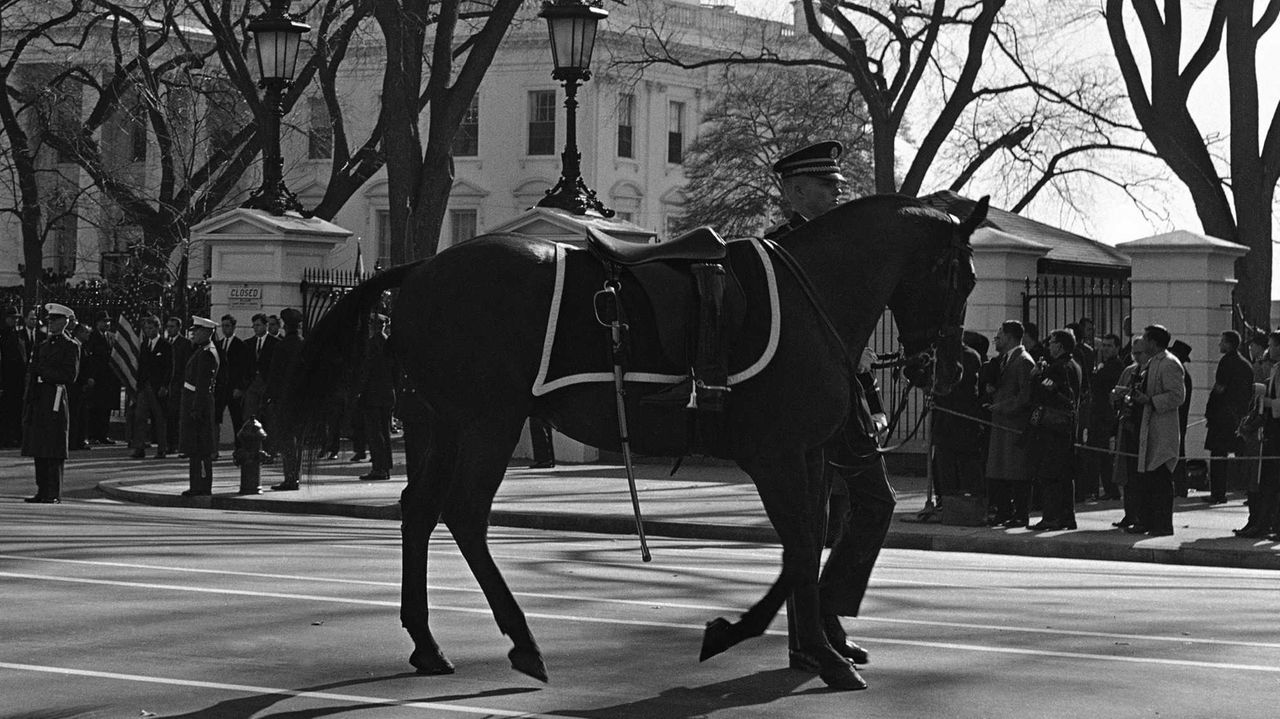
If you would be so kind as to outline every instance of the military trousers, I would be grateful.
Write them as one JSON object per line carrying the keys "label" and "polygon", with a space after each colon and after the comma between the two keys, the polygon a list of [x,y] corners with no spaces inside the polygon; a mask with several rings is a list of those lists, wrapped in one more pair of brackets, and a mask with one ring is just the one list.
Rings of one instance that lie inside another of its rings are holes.
{"label": "military trousers", "polygon": [[42,499],[56,499],[60,497],[64,466],[64,459],[58,458],[35,457],[34,460],[35,476],[37,487],[36,497]]}

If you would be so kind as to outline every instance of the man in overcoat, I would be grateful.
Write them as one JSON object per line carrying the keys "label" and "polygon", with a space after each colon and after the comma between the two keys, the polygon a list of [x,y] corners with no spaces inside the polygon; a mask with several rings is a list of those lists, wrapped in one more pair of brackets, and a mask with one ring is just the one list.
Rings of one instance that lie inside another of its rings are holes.
{"label": "man in overcoat", "polygon": [[149,426],[153,428],[157,443],[156,459],[166,458],[169,439],[167,422],[160,394],[166,392],[170,382],[172,369],[171,346],[160,337],[159,319],[152,315],[142,319],[142,335],[138,352],[136,379],[136,392],[132,409],[132,431],[131,444],[134,450],[131,457],[137,459],[145,457]]}
{"label": "man in overcoat", "polygon": [[37,347],[28,368],[23,414],[23,440],[21,455],[34,458],[37,491],[35,496],[25,499],[30,503],[59,503],[64,462],[67,456],[70,416],[68,407],[67,386],[75,381],[79,368],[80,345],[65,332],[68,323],[75,314],[65,306],[51,303],[45,306],[49,331],[48,339]]}
{"label": "man in overcoat", "polygon": [[164,447],[165,454],[177,452],[180,434],[179,423],[186,365],[193,351],[193,345],[185,335],[181,318],[172,315],[166,320],[165,341],[170,345],[170,358],[171,366],[168,386],[160,391],[165,404],[168,446]]}
{"label": "man in overcoat", "polygon": [[257,313],[252,318],[253,336],[246,341],[246,349],[249,362],[248,368],[249,382],[243,398],[243,415],[245,419],[256,418],[261,422],[268,435],[268,444],[271,440],[273,432],[268,416],[266,400],[270,369],[274,351],[279,340],[268,332],[268,316],[264,313]]}
{"label": "man in overcoat", "polygon": [[370,318],[369,336],[366,345],[357,388],[356,404],[359,409],[372,464],[372,470],[359,478],[366,481],[385,480],[390,478],[392,459],[390,439],[392,412],[396,401],[395,390],[396,375],[392,360],[387,351],[384,329],[388,322],[387,316],[375,312]]}
{"label": "man in overcoat", "polygon": [[218,425],[215,419],[215,399],[220,360],[217,349],[211,340],[213,331],[219,325],[208,318],[192,317],[192,335],[193,351],[184,370],[180,420],[180,451],[187,455],[189,463],[189,489],[182,493],[184,497],[209,496],[212,488],[212,460],[218,449]]}
{"label": "man in overcoat", "polygon": [[93,328],[85,345],[85,368],[86,380],[84,384],[85,430],[90,444],[114,445],[115,441],[109,437],[111,411],[119,406],[120,384],[111,366],[112,338],[108,336],[111,321],[107,311],[99,310],[93,314]]}
{"label": "man in overcoat", "polygon": [[34,355],[36,348],[47,339],[48,333],[41,326],[37,310],[33,307],[25,314],[23,325],[18,331],[19,340],[29,363]]}
{"label": "man in overcoat", "polygon": [[1144,330],[1143,338],[1151,354],[1147,364],[1145,385],[1131,394],[1132,402],[1143,410],[1139,439],[1137,468],[1143,505],[1140,523],[1125,530],[1130,533],[1166,536],[1173,534],[1173,469],[1177,463],[1181,444],[1179,410],[1185,396],[1184,371],[1182,364],[1168,349],[1171,339],[1168,330],[1160,325],[1149,325]]}
{"label": "man in overcoat", "polygon": [[19,447],[21,442],[21,420],[27,361],[27,354],[22,343],[17,325],[21,315],[16,307],[9,306],[4,309],[3,322],[0,326],[0,448]]}
{"label": "man in overcoat", "polygon": [[[1222,332],[1218,348],[1221,355],[1215,373],[1214,383],[1205,406],[1206,429],[1205,448],[1212,458],[1223,458],[1233,453],[1239,456],[1242,452],[1241,438],[1236,433],[1241,419],[1249,412],[1253,390],[1253,376],[1251,364],[1240,352],[1241,336],[1234,329]],[[1210,459],[1210,495],[1204,500],[1210,504],[1221,504],[1227,501],[1228,479],[1235,474],[1233,464],[1221,459]]]}
{"label": "man in overcoat", "polygon": [[243,399],[250,380],[249,374],[251,361],[246,343],[235,335],[237,323],[234,316],[227,314],[221,318],[220,333],[214,340],[219,356],[219,371],[217,392],[215,396],[215,415],[217,424],[221,424],[224,414],[229,414],[232,425],[232,434],[238,436],[235,440],[237,449],[239,445],[238,433],[243,423]]}
{"label": "man in overcoat", "polygon": [[[303,340],[300,333],[302,318],[301,312],[293,308],[286,308],[279,313],[284,329],[284,336],[274,351],[268,381],[267,401],[271,408],[270,413],[279,419],[289,419],[288,407],[281,405],[289,379],[295,369],[303,347]],[[282,482],[272,486],[272,491],[297,491],[300,487],[301,463],[301,448],[297,439],[285,436],[275,446],[280,455],[284,477]]]}
{"label": "man in overcoat", "polygon": [[988,524],[1010,528],[1027,526],[1032,485],[1023,435],[1027,428],[1033,407],[1031,375],[1035,363],[1022,345],[1023,325],[1015,320],[1006,320],[995,338],[999,371],[989,409],[993,426],[990,433],[986,475],[995,513]]}
{"label": "man in overcoat", "polygon": [[976,421],[981,415],[979,379],[983,359],[977,350],[965,344],[961,358],[962,373],[959,381],[946,396],[936,398],[935,406],[951,412],[935,412],[930,435],[933,447],[934,483],[940,506],[946,502],[945,497],[980,491],[982,473],[983,425]]}
{"label": "man in overcoat", "polygon": [[[1121,344],[1120,338],[1114,334],[1106,334],[1099,341],[1097,349],[1098,364],[1094,368],[1091,385],[1092,399],[1088,407],[1087,420],[1088,432],[1087,443],[1089,447],[1101,450],[1109,450],[1113,439],[1117,433],[1117,412],[1111,400],[1111,394],[1126,366],[1119,355]],[[1087,495],[1097,493],[1101,487],[1100,499],[1109,500],[1120,499],[1120,494],[1114,481],[1112,469],[1113,456],[1103,451],[1091,451],[1081,455]]]}

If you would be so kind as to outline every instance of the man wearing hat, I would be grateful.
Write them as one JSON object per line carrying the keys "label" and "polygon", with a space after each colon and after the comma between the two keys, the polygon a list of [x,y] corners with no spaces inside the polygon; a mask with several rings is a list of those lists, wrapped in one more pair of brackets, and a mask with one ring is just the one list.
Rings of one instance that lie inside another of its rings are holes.
{"label": "man wearing hat", "polygon": [[68,457],[69,415],[67,385],[75,381],[79,368],[80,346],[66,332],[67,323],[74,318],[74,313],[63,305],[51,303],[45,306],[49,331],[48,339],[37,347],[27,371],[27,386],[23,411],[23,440],[21,455],[34,458],[37,489],[36,495],[24,501],[31,503],[59,503],[64,461]]}
{"label": "man wearing hat", "polygon": [[291,425],[293,421],[288,408],[280,403],[301,354],[303,340],[300,334],[302,313],[293,308],[287,308],[281,311],[280,316],[284,329],[284,335],[274,351],[268,378],[267,403],[271,407],[270,412],[276,420],[278,442],[276,448],[280,455],[284,480],[271,488],[275,491],[297,491],[300,487],[301,461],[301,448],[296,437],[291,436]]}
{"label": "man wearing hat", "polygon": [[218,350],[210,339],[218,324],[210,319],[196,316],[192,318],[192,337],[193,351],[185,367],[179,418],[180,451],[189,458],[189,489],[181,494],[186,497],[209,496],[212,488],[212,459],[218,448],[218,426],[215,421],[215,395],[219,364]]}
{"label": "man wearing hat", "polygon": [[769,230],[764,236],[769,239],[776,239],[817,216],[831,210],[839,204],[842,186],[846,181],[840,170],[839,161],[843,151],[843,145],[837,141],[827,141],[814,144],[784,156],[773,165],[773,170],[780,175],[783,196],[791,211],[790,217],[783,223]]}
{"label": "man wearing hat", "polygon": [[374,313],[370,316],[369,334],[356,391],[356,404],[359,409],[372,463],[372,471],[359,479],[368,481],[389,479],[392,462],[390,439],[392,412],[395,402],[395,392],[394,388],[396,376],[391,360],[387,353],[385,329],[389,321],[386,315]]}
{"label": "man wearing hat", "polygon": [[21,316],[16,307],[9,306],[4,309],[3,323],[0,323],[0,448],[8,448],[19,447],[21,442],[21,420],[24,385],[27,363],[27,355],[20,338],[17,326]]}

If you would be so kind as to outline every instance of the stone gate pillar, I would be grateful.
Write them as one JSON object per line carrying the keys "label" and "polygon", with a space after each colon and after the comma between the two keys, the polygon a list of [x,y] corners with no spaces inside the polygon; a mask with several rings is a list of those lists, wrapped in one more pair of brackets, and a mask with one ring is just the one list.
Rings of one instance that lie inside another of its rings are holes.
{"label": "stone gate pillar", "polygon": [[1001,323],[1009,319],[1021,319],[1025,279],[1037,277],[1037,261],[1052,249],[1043,243],[1025,239],[993,228],[983,227],[976,230],[971,237],[976,284],[968,300],[965,329],[981,333],[989,339],[993,338]]}
{"label": "stone gate pillar", "polygon": [[[1132,258],[1132,327],[1136,334],[1149,324],[1161,324],[1167,328],[1175,340],[1180,339],[1191,346],[1191,360],[1187,368],[1193,383],[1193,393],[1189,411],[1189,425],[1203,419],[1205,405],[1219,357],[1218,343],[1221,332],[1232,328],[1231,295],[1235,282],[1234,261],[1247,252],[1247,248],[1232,242],[1184,230],[1180,230],[1119,244],[1117,248]],[[1202,421],[1188,428],[1186,443],[1188,455],[1206,454],[1203,448],[1205,429]]]}

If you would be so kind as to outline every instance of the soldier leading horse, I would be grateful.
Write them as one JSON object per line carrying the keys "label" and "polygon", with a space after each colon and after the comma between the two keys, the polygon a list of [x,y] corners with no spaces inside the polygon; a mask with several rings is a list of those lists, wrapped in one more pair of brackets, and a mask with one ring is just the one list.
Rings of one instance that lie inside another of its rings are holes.
{"label": "soldier leading horse", "polygon": [[[401,498],[403,554],[401,620],[415,644],[410,663],[424,675],[453,672],[428,627],[427,548],[433,529],[443,519],[484,593],[501,631],[514,642],[508,656],[513,668],[546,682],[546,668],[524,615],[490,554],[486,539],[490,508],[528,415],[545,416],[565,435],[601,449],[619,450],[613,385],[602,383],[572,385],[534,397],[556,274],[556,245],[520,235],[481,236],[423,261],[394,268],[363,283],[336,304],[312,331],[285,400],[291,433],[310,444],[323,435],[326,411],[364,337],[369,310],[386,289],[399,288],[391,343],[413,392],[424,400],[425,425],[406,426],[406,447],[426,441],[425,459],[409,459],[409,482]],[[788,235],[770,255],[782,317],[775,356],[761,372],[732,388],[725,411],[726,441],[717,455],[734,460],[751,476],[783,547],[783,571],[765,596],[736,622],[712,621],[704,638],[703,659],[764,631],[788,595],[794,593],[800,649],[819,660],[821,679],[834,688],[852,689],[863,686],[850,665],[828,643],[820,624],[817,586],[819,506],[823,445],[838,432],[850,413],[854,365],[887,305],[892,310],[907,354],[938,359],[931,374],[941,390],[955,378],[965,301],[974,283],[969,236],[986,215],[985,201],[963,222],[910,198],[883,194],[846,203]],[[671,453],[659,434],[638,427],[631,433],[634,450],[658,456]],[[756,251],[750,242],[732,242],[728,254],[734,266]],[[606,345],[608,334],[596,326],[590,341]],[[765,292],[744,280],[743,293]],[[564,296],[563,302],[591,302],[591,298]]]}

